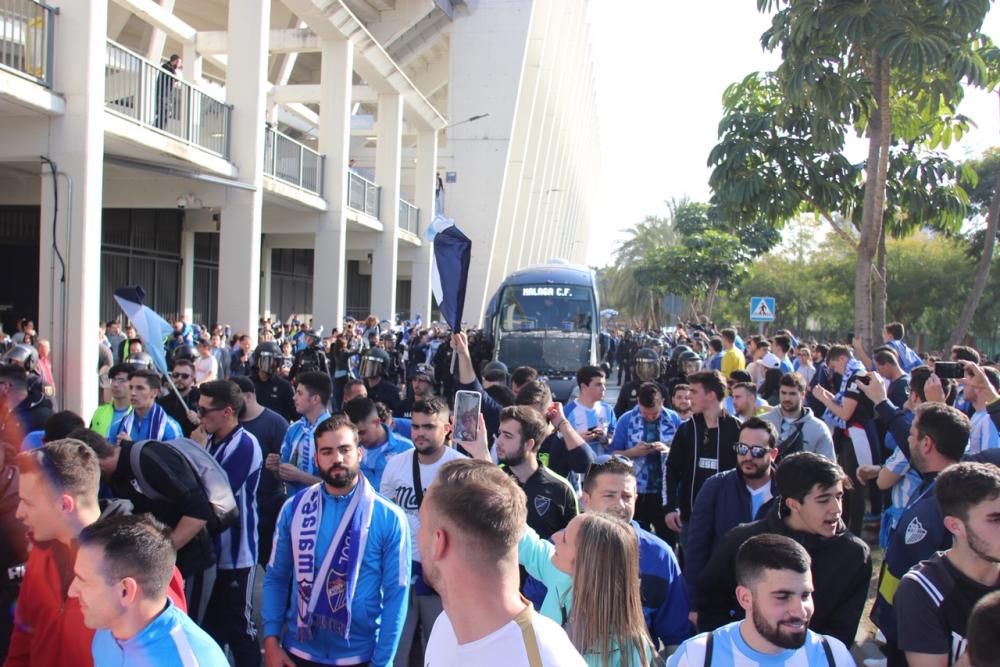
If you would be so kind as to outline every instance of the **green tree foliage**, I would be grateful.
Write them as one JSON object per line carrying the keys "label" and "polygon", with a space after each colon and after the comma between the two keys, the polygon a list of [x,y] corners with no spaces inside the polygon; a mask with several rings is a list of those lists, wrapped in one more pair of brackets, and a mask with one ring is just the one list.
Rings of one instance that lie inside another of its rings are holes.
{"label": "green tree foliage", "polygon": [[[969,121],[956,112],[965,85],[985,87],[995,82],[1000,54],[980,29],[991,0],[758,0],[758,9],[772,14],[772,27],[761,36],[764,48],[781,51],[782,64],[775,73],[751,76],[727,90],[719,143],[710,156],[715,203],[729,216],[779,226],[805,209],[819,212],[856,251],[854,325],[861,339],[872,342],[872,276],[885,235],[883,210],[889,215],[889,231],[903,233],[920,227],[928,217],[956,226],[964,218],[966,201],[959,177],[970,178],[944,157],[924,152],[945,146],[964,132]],[[868,139],[868,156],[862,165],[851,164],[842,153],[848,130]],[[838,223],[837,213],[853,223],[848,229]]]}
{"label": "green tree foliage", "polygon": [[[750,297],[767,295],[776,297],[777,318],[772,328],[786,327],[799,332],[814,332],[830,339],[840,339],[853,328],[854,297],[852,288],[856,257],[853,247],[838,236],[829,236],[814,252],[796,257],[783,247],[750,266],[746,279],[720,300],[718,321],[736,323],[752,329],[748,316]],[[902,239],[889,239],[887,256],[888,318],[906,323],[914,335],[922,334],[926,349],[937,349],[943,346],[948,331],[958,315],[974,271],[974,261],[968,258],[964,240],[921,231]],[[1000,301],[994,300],[982,315],[981,334],[984,343],[996,337],[1000,320]],[[1000,275],[996,275],[988,287],[1000,300]]]}

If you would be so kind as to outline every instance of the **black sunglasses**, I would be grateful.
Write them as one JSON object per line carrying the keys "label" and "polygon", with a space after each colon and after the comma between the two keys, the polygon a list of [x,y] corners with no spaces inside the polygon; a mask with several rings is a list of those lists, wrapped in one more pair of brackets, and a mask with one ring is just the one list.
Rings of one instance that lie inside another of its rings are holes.
{"label": "black sunglasses", "polygon": [[770,450],[770,448],[756,445],[749,445],[742,443],[738,443],[734,445],[734,452],[740,456],[745,456],[749,453],[753,458],[758,459],[763,458]]}
{"label": "black sunglasses", "polygon": [[198,406],[196,410],[198,415],[202,417],[210,413],[224,410],[229,406],[217,407],[211,407],[207,408],[203,406]]}
{"label": "black sunglasses", "polygon": [[183,373],[178,373],[176,372],[171,374],[172,378],[175,379],[188,379],[192,377],[192,375],[191,374]]}

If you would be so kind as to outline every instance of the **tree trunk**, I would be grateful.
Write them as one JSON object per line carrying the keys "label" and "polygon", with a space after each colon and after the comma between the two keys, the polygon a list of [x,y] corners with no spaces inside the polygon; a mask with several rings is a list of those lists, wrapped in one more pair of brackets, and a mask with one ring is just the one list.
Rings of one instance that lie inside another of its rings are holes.
{"label": "tree trunk", "polygon": [[988,279],[995,247],[998,224],[1000,220],[1000,175],[998,178],[988,214],[983,253],[980,259],[973,285],[967,298],[957,324],[950,336],[947,344],[944,349],[949,351],[952,346],[960,344],[966,335],[979,304]]}
{"label": "tree trunk", "polygon": [[704,312],[709,321],[712,321],[713,315],[714,305],[720,282],[720,278],[715,278],[706,297]]}
{"label": "tree trunk", "polygon": [[[873,307],[872,321],[873,329],[873,336],[877,337],[884,329],[886,322],[887,294],[886,247],[886,231],[884,223],[879,236],[876,270],[873,275],[872,291]],[[877,340],[872,342],[872,347],[866,349],[873,349],[878,342]]]}
{"label": "tree trunk", "polygon": [[881,231],[889,147],[892,131],[889,109],[889,88],[890,82],[889,61],[883,59],[876,51],[873,55],[871,71],[873,88],[876,98],[876,111],[869,124],[869,148],[866,166],[866,179],[861,231],[857,249],[858,255],[855,283],[855,336],[859,337],[867,349],[873,349],[872,313],[872,270]]}

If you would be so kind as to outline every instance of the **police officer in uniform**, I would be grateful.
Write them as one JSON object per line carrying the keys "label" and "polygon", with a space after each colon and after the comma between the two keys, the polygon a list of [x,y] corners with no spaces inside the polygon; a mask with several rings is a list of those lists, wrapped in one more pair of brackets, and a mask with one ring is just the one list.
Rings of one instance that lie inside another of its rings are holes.
{"label": "police officer in uniform", "polygon": [[[702,362],[700,357],[688,345],[680,345],[673,348],[663,376],[660,380],[661,384],[670,389],[678,384],[685,383],[687,377],[701,370]],[[664,396],[670,396],[669,392]]]}
{"label": "police officer in uniform", "polygon": [[370,347],[362,356],[359,373],[367,388],[368,397],[374,401],[383,403],[394,415],[399,411],[400,395],[398,386],[385,379],[384,374],[389,362],[389,355],[379,347]]}
{"label": "police officer in uniform", "polygon": [[252,369],[251,378],[254,384],[256,397],[259,404],[276,412],[290,421],[296,419],[297,415],[294,404],[294,393],[291,383],[280,376],[278,372],[283,362],[283,357],[280,349],[275,342],[261,342],[255,350],[252,356]]}
{"label": "police officer in uniform", "polygon": [[25,344],[16,344],[3,356],[3,364],[23,372],[26,384],[27,395],[11,411],[26,429],[25,433],[41,429],[48,418],[54,413],[51,397],[53,393],[53,387],[44,381],[37,371],[36,366],[38,359],[37,351],[33,346]]}
{"label": "police officer in uniform", "polygon": [[[616,418],[620,418],[624,414],[634,408],[638,401],[638,392],[641,385],[646,382],[655,382],[661,370],[660,357],[653,348],[645,347],[636,351],[634,358],[632,379],[624,384],[619,391],[619,396],[614,408]],[[661,395],[669,396],[665,389],[661,385]]]}
{"label": "police officer in uniform", "polygon": [[289,376],[293,382],[299,372],[317,371],[329,374],[329,366],[327,354],[323,348],[320,336],[316,331],[309,330],[304,333],[305,341],[305,347],[296,353]]}

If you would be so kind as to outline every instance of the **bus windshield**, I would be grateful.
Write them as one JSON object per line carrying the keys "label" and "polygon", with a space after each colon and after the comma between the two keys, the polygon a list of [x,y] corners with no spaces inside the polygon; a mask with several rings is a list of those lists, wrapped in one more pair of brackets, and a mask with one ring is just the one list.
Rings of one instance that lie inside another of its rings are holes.
{"label": "bus windshield", "polygon": [[545,284],[508,286],[504,290],[498,313],[500,331],[505,333],[539,331],[558,331],[568,333],[591,334],[594,326],[594,306],[592,291],[589,287]]}

